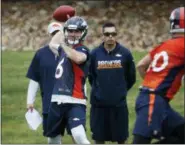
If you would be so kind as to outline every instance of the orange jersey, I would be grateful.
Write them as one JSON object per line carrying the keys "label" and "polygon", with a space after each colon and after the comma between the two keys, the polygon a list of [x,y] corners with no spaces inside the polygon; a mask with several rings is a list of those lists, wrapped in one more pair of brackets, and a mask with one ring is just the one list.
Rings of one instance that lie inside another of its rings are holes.
{"label": "orange jersey", "polygon": [[148,87],[162,93],[171,100],[173,97],[179,89],[181,85],[181,81],[182,77],[184,74],[184,37],[179,37],[181,38],[175,38],[168,40],[164,42],[160,45],[153,49],[150,53],[150,54],[152,61],[147,71],[142,85],[146,87]]}

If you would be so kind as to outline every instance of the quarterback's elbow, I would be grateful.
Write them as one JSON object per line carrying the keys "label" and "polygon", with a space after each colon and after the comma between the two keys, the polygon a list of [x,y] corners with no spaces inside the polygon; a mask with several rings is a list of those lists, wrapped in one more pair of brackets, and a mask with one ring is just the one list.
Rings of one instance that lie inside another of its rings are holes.
{"label": "quarterback's elbow", "polygon": [[71,53],[71,56],[69,53],[69,56],[75,63],[79,65],[80,64],[84,63],[86,61],[87,57],[85,54],[81,53]]}
{"label": "quarterback's elbow", "polygon": [[81,64],[86,60],[84,58],[76,57],[73,61],[77,64]]}

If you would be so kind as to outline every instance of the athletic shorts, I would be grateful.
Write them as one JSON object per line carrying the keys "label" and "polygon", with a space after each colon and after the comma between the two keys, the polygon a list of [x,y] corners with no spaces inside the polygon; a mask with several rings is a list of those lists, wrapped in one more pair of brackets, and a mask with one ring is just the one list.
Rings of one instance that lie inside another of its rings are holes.
{"label": "athletic shorts", "polygon": [[[59,129],[60,130],[60,134],[63,136],[64,136],[65,130],[66,129],[69,135],[70,131],[67,127],[67,123],[66,122],[68,121],[64,120],[63,120]],[[42,123],[43,127],[43,136],[46,136],[47,130],[47,124],[48,114],[44,113],[43,116],[43,125]]]}
{"label": "athletic shorts", "polygon": [[114,141],[120,142],[125,141],[128,137],[128,114],[128,109],[126,105],[125,106],[117,107],[98,107],[93,105],[91,106],[90,119],[90,124],[92,135],[93,140],[100,141],[109,141],[116,142]]}
{"label": "athletic shorts", "polygon": [[86,117],[86,106],[81,104],[59,104],[58,106],[57,102],[52,102],[50,107],[47,122],[47,131],[46,136],[49,137],[54,137],[58,135],[59,134],[64,133],[65,128],[67,128],[67,133],[71,135],[71,129],[80,125],[83,125],[85,129]]}
{"label": "athletic shorts", "polygon": [[138,97],[137,97],[135,109],[136,113],[136,117],[135,126],[133,132],[133,134],[139,135],[150,138],[160,138],[161,136],[166,137],[164,136],[169,136],[176,127],[184,123],[185,123],[185,119],[178,113],[172,109],[167,99],[166,99],[160,95],[150,93],[143,91],[141,91]]}

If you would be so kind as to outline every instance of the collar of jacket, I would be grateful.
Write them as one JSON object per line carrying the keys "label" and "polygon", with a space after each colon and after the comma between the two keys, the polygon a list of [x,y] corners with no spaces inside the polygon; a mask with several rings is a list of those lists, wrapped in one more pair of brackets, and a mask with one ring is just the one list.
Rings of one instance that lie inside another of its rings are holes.
{"label": "collar of jacket", "polygon": [[107,54],[112,55],[110,54],[114,54],[120,49],[120,45],[117,41],[116,43],[116,46],[113,50],[108,52],[104,47],[104,41],[103,44],[102,42],[100,46],[99,46],[103,51],[104,52]]}

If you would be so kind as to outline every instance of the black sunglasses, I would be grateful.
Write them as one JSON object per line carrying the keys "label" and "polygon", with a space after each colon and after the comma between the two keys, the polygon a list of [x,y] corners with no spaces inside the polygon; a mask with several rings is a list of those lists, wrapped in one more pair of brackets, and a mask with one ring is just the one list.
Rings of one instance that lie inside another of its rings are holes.
{"label": "black sunglasses", "polygon": [[112,33],[106,32],[102,34],[105,36],[110,36],[110,35],[114,37],[115,36],[118,34],[115,32],[110,32]]}
{"label": "black sunglasses", "polygon": [[67,29],[67,31],[71,33],[74,32],[82,32],[79,30]]}

